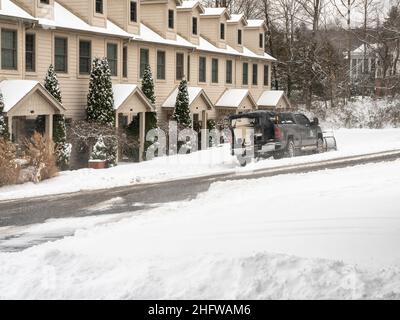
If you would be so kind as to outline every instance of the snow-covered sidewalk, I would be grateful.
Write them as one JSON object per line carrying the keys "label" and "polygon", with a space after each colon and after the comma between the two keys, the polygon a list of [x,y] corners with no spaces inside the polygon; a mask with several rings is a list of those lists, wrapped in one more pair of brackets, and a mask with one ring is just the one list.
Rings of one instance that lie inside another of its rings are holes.
{"label": "snow-covered sidewalk", "polygon": [[[76,235],[55,242],[39,245],[18,253],[0,253],[0,298],[45,298],[88,299],[93,298],[152,299],[214,299],[289,299],[297,298],[306,299],[352,299],[375,298],[400,299],[400,252],[397,247],[400,242],[400,161],[374,164],[302,174],[293,174],[259,179],[214,183],[209,190],[193,200],[167,204],[123,218],[118,221],[90,224],[88,219],[101,222],[101,217],[88,218]],[[66,228],[77,224],[78,219],[64,219],[61,224]],[[43,232],[50,232],[49,228],[45,224],[41,226]]]}
{"label": "snow-covered sidewalk", "polygon": [[266,160],[251,164],[245,168],[239,167],[235,158],[231,156],[228,144],[222,147],[199,152],[193,154],[159,158],[148,162],[128,164],[122,164],[117,167],[104,170],[97,170],[86,169],[64,172],[55,178],[36,185],[30,183],[21,185],[0,188],[0,201],[5,200],[76,192],[84,190],[93,190],[132,185],[132,184],[158,182],[169,180],[221,173],[245,172],[263,168],[269,168],[289,164],[293,164],[323,160],[395,149],[400,149],[400,129],[384,129],[380,130],[362,129],[340,129],[335,132],[338,143],[339,151],[318,155],[305,156],[291,159],[273,160]]}

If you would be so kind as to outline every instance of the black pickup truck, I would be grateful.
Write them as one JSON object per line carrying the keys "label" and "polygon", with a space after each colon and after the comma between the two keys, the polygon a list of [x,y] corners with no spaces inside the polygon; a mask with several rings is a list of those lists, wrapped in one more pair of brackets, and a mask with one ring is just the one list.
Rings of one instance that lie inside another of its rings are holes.
{"label": "black pickup truck", "polygon": [[278,113],[266,111],[255,111],[247,113],[235,115],[230,117],[230,127],[232,134],[232,154],[237,156],[241,164],[245,166],[251,157],[262,158],[272,157],[276,158],[289,157],[293,157],[305,152],[311,152],[320,153],[324,151],[324,139],[317,117],[311,122],[304,114],[298,113]]}

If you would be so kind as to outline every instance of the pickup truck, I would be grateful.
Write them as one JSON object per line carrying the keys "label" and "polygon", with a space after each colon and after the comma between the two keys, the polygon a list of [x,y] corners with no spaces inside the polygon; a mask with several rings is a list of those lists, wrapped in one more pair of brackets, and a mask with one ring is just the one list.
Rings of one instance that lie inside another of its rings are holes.
{"label": "pickup truck", "polygon": [[279,113],[264,111],[255,111],[231,116],[229,119],[232,136],[232,154],[237,156],[240,161],[241,165],[246,165],[250,157],[263,158],[267,158],[273,156],[274,158],[291,157],[297,156],[304,152],[309,152],[322,153],[324,150],[324,139],[317,117],[311,122],[304,114],[287,112]]}

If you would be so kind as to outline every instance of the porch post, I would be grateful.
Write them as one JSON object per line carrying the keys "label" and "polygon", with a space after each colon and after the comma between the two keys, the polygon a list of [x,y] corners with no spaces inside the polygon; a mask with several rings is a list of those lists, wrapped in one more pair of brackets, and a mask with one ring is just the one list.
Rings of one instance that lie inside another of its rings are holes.
{"label": "porch post", "polygon": [[202,129],[201,131],[203,132],[201,142],[201,150],[206,150],[208,146],[207,140],[208,140],[207,120],[207,111],[203,110],[205,111],[202,111]]}
{"label": "porch post", "polygon": [[9,138],[12,143],[13,141],[13,127],[12,122],[13,124],[13,117],[11,116],[6,117],[8,118],[8,126]]}
{"label": "porch post", "polygon": [[119,126],[119,116],[118,112],[116,112],[115,117],[115,127],[118,128]]}
{"label": "porch post", "polygon": [[51,114],[46,116],[45,127],[46,136],[50,139],[53,139],[53,115]]}
{"label": "porch post", "polygon": [[145,138],[145,118],[146,114],[145,112],[141,112],[140,114],[139,112],[139,141],[140,145],[139,152],[139,161],[143,161],[144,160],[144,156]]}

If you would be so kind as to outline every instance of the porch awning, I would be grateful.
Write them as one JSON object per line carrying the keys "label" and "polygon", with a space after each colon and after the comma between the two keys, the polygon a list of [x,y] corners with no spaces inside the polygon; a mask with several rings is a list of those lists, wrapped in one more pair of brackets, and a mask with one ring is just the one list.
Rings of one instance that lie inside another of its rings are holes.
{"label": "porch awning", "polygon": [[[211,101],[205,92],[201,87],[188,87],[189,103],[189,107],[190,105],[191,109],[195,108],[203,110],[208,110],[212,109],[213,105]],[[174,90],[168,97],[165,101],[162,106],[164,108],[174,108],[175,106],[178,93],[178,88],[175,88]]]}
{"label": "porch awning", "polygon": [[287,107],[290,107],[290,102],[286,95],[284,91],[276,90],[270,90],[268,91],[264,91],[261,95],[257,102],[258,106],[261,107],[271,107],[276,108],[278,107],[280,102],[283,100]]}
{"label": "porch awning", "polygon": [[114,104],[114,109],[122,113],[130,113],[151,112],[156,111],[154,107],[137,85],[131,84],[113,84]]}
{"label": "porch awning", "polygon": [[217,102],[215,106],[218,108],[235,109],[256,109],[257,105],[254,99],[250,93],[248,89],[227,89],[222,95]]}
{"label": "porch awning", "polygon": [[38,81],[28,80],[4,80],[0,82],[0,90],[3,95],[4,105],[4,112],[10,116],[19,116],[42,115],[64,113],[65,109]]}

